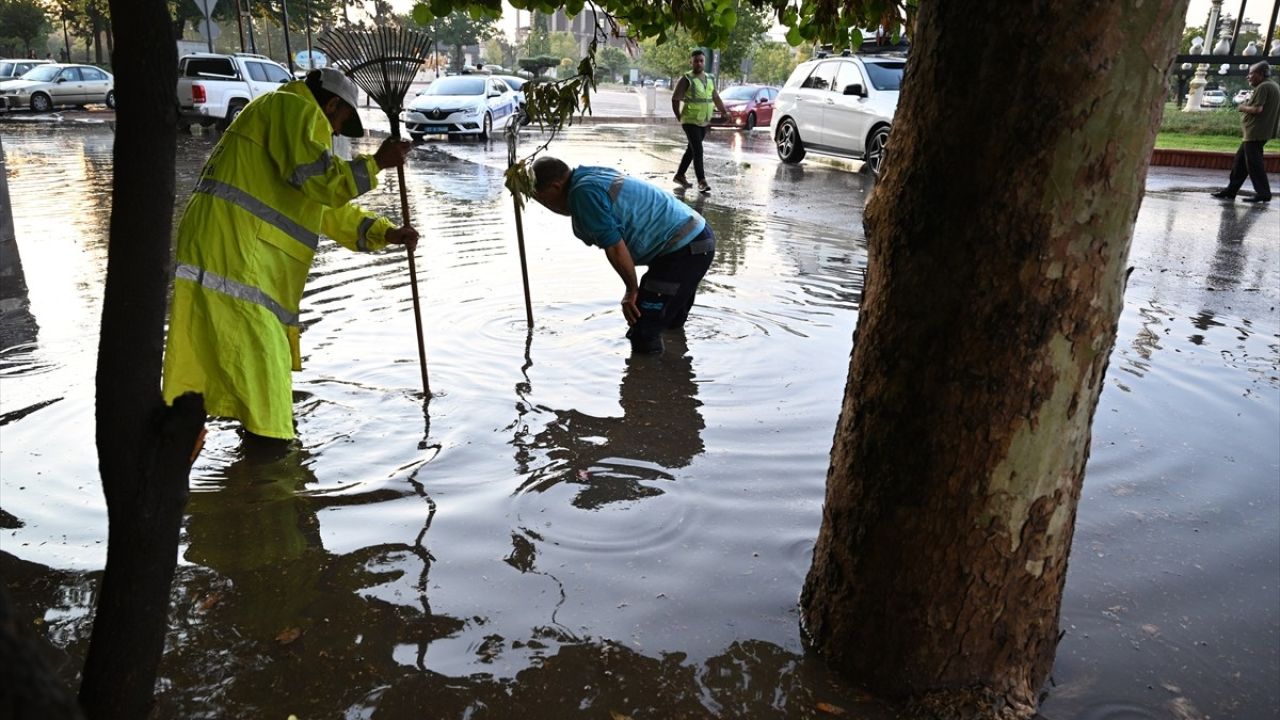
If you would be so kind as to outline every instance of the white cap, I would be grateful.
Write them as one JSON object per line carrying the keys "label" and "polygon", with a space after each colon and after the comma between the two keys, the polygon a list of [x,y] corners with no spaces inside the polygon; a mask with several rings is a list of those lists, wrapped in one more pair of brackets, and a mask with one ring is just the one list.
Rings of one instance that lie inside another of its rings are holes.
{"label": "white cap", "polygon": [[353,111],[351,117],[340,131],[340,134],[348,137],[359,138],[364,136],[364,129],[358,113],[358,89],[355,83],[338,69],[330,67],[325,67],[311,72],[319,74],[320,84],[322,88],[336,95],[350,106]]}

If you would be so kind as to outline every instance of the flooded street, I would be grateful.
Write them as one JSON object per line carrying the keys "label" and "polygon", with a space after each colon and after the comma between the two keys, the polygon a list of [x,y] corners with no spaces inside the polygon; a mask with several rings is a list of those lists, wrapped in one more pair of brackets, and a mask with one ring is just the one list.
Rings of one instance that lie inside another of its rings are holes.
{"label": "flooded street", "polygon": [[[526,327],[511,199],[503,187],[505,145],[438,141],[417,146],[405,171],[414,224],[424,233],[417,259],[433,399],[424,419],[408,271],[403,252],[362,255],[322,242],[302,305],[304,370],[293,377],[300,447],[277,457],[243,446],[232,422],[215,421],[192,478],[155,717],[530,718],[809,718],[826,702],[861,718],[885,717],[802,648],[796,605],[820,523],[827,466],[867,264],[861,214],[872,180],[835,163],[778,163],[766,133],[713,132],[707,143],[711,196],[684,195],[713,225],[719,246],[682,339],[669,339],[665,355],[631,357],[618,304],[622,286],[603,255],[573,237],[568,220],[533,204],[523,213],[535,326]],[[1219,203],[1204,193],[1220,176],[1153,169],[1134,239],[1126,305],[1097,415],[1062,612],[1063,637],[1042,711],[1046,718],[1263,718],[1280,714],[1280,210]],[[108,126],[0,125],[17,243],[0,270],[21,273],[20,291],[0,299],[0,546],[1,575],[59,652],[56,667],[73,684],[87,646],[94,590],[105,560],[107,525],[94,443],[94,374],[109,221],[113,134]],[[677,127],[601,124],[566,131],[550,151],[570,164],[608,165],[666,186],[685,142]],[[216,138],[179,136],[176,216]],[[400,207],[393,175],[360,202],[394,219]]]}

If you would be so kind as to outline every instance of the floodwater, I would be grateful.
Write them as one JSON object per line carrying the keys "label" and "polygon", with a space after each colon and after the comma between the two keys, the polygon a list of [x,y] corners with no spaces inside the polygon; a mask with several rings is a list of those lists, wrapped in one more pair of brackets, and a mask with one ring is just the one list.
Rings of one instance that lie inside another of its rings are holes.
{"label": "floodwater", "polygon": [[[826,717],[830,705],[870,719],[884,714],[803,650],[795,608],[818,528],[828,456],[844,383],[866,261],[860,215],[871,181],[845,167],[817,162],[784,168],[771,156],[767,134],[713,133],[707,166],[716,194],[684,198],[709,217],[719,249],[683,338],[670,338],[665,355],[630,358],[617,305],[622,287],[602,255],[573,239],[567,220],[534,206],[523,213],[535,326],[526,328],[511,200],[502,187],[505,146],[438,142],[418,147],[406,174],[414,219],[424,234],[418,264],[433,401],[424,419],[408,274],[402,253],[357,255],[330,243],[319,253],[303,304],[305,369],[295,377],[300,447],[275,457],[242,446],[232,423],[215,422],[193,474],[155,716],[313,718]],[[1063,638],[1042,710],[1046,718],[1263,718],[1280,709],[1280,209],[1211,203],[1202,192],[1220,177],[1155,171],[1138,221],[1126,307],[1097,417],[1062,611]],[[93,377],[109,214],[112,136],[107,126],[7,126],[2,131],[18,246],[3,262],[25,280],[0,317],[0,550],[0,571],[53,645],[60,672],[72,683],[86,646],[107,531],[93,444]],[[600,125],[566,132],[552,148],[571,164],[604,164],[664,183],[683,148],[675,128]],[[179,194],[189,188],[214,138],[179,137]],[[395,218],[399,195],[393,178],[363,200]]]}

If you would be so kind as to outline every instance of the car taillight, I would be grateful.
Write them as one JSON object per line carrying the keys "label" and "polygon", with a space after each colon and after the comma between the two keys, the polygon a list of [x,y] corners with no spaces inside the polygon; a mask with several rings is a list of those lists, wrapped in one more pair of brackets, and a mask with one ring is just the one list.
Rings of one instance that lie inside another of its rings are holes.
{"label": "car taillight", "polygon": [[192,99],[194,104],[200,104],[205,103],[207,99],[206,92],[202,85],[194,84],[191,87]]}

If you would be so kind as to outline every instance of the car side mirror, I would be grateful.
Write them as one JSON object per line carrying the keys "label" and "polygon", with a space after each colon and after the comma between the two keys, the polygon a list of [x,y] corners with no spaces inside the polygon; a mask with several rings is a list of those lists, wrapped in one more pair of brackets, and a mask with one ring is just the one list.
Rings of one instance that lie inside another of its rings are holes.
{"label": "car side mirror", "polygon": [[68,80],[64,77],[59,77],[55,82],[59,84],[64,83]]}
{"label": "car side mirror", "polygon": [[861,84],[855,83],[845,87],[843,94],[849,96],[867,97],[867,93]]}

